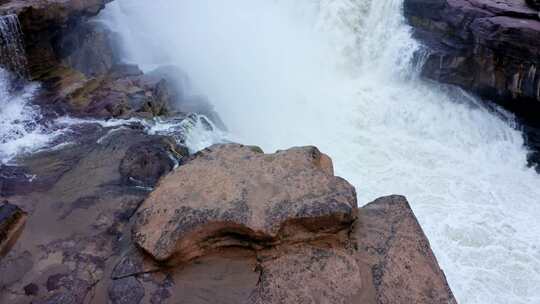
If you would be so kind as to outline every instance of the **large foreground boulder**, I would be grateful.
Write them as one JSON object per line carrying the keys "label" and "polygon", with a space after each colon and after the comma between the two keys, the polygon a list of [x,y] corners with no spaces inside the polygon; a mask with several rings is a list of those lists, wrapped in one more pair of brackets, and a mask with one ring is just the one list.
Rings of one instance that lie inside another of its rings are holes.
{"label": "large foreground boulder", "polygon": [[[169,154],[178,153],[167,137],[145,135],[136,125],[111,130],[93,125],[80,128],[76,143],[17,160],[24,170],[19,175],[15,167],[1,177],[6,179],[4,195],[28,212],[26,227],[13,247],[0,261],[0,303],[38,303],[176,303],[180,301],[192,304],[259,304],[298,303],[309,304],[456,303],[445,278],[415,217],[404,197],[394,196],[379,199],[363,208],[357,209],[354,188],[345,181],[334,176],[330,159],[313,147],[297,148],[266,155],[257,148],[232,144],[215,146],[187,160],[158,183],[150,198],[147,194],[161,174],[166,174],[174,165]],[[21,214],[16,208],[8,207],[6,214]],[[15,182],[25,176],[33,177],[25,183]],[[164,239],[158,247],[152,241]],[[178,266],[165,262],[185,262]]]}
{"label": "large foreground boulder", "polygon": [[259,148],[234,144],[213,146],[197,154],[195,158],[162,180],[157,188],[144,203],[139,212],[137,224],[134,229],[134,240],[158,261],[188,261],[216,248],[235,245],[244,246],[265,245],[288,240],[305,240],[324,233],[333,233],[347,227],[355,220],[357,207],[355,190],[347,181],[333,175],[331,160],[314,147],[296,148],[271,154],[263,154]]}

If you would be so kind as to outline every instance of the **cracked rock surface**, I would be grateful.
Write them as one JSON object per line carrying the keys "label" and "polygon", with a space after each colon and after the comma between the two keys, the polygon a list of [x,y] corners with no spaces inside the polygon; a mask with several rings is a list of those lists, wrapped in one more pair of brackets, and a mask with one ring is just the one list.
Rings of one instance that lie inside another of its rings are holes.
{"label": "cracked rock surface", "polygon": [[234,245],[251,247],[259,243],[263,245],[275,242],[300,241],[341,230],[348,226],[355,220],[357,207],[355,188],[346,181],[333,175],[331,160],[314,147],[295,148],[273,154],[265,154],[257,148],[233,144],[213,146],[200,152],[190,161],[162,179],[156,189],[140,207],[134,233],[134,241],[158,261],[188,261],[215,249]]}

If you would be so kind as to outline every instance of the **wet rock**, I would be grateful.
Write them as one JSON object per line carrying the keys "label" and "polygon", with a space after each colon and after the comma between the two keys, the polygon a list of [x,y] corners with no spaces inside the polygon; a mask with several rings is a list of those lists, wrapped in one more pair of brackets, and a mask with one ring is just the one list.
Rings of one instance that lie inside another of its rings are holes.
{"label": "wet rock", "polygon": [[538,0],[526,0],[527,4],[531,7],[537,9],[539,9],[540,11],[540,1]]}
{"label": "wet rock", "polygon": [[[28,173],[36,176],[28,188],[11,191],[10,201],[21,205],[29,214],[26,227],[17,243],[4,259],[0,259],[0,285],[9,289],[0,291],[0,303],[27,303],[21,291],[32,281],[43,287],[43,292],[35,296],[35,303],[81,303],[97,294],[106,296],[107,292],[93,290],[102,280],[108,279],[119,255],[129,246],[130,221],[136,210],[148,194],[148,190],[126,182],[120,170],[121,164],[130,151],[145,144],[160,151],[168,151],[172,156],[177,155],[176,147],[168,137],[147,135],[138,125],[110,128],[95,127],[74,128],[73,142],[54,150],[44,151],[16,160]],[[149,158],[158,163],[169,163],[168,169],[176,163],[168,153],[158,154]],[[142,180],[157,180],[157,175],[147,176],[143,173],[154,171],[138,171]],[[33,188],[34,183],[41,185]]]}
{"label": "wet rock", "polygon": [[422,73],[424,77],[438,81],[459,86],[491,102],[495,102],[516,114],[518,122],[523,124],[527,144],[533,152],[529,157],[531,164],[540,163],[539,153],[540,149],[540,122],[538,118],[540,114],[540,17],[537,10],[527,6],[524,1],[506,0],[495,1],[485,0],[404,0],[404,12],[409,22],[414,28],[415,37],[421,41],[426,47],[419,58],[423,64]]}
{"label": "wet rock", "polygon": [[24,227],[25,221],[26,223],[27,214],[18,207],[9,203],[10,202],[5,201],[0,204],[0,258],[8,252],[18,238]]}
{"label": "wet rock", "polygon": [[303,240],[338,231],[348,227],[356,218],[356,194],[354,188],[344,180],[333,175],[328,159],[314,147],[296,148],[271,154],[263,154],[260,148],[231,144],[213,146],[197,154],[194,159],[188,162],[162,180],[157,188],[143,204],[139,212],[134,232],[134,241],[159,261],[176,260],[187,261],[216,248],[234,245],[251,247],[259,243],[269,243],[287,240]]}
{"label": "wet rock", "polygon": [[502,1],[470,0],[451,1],[447,0],[439,0],[428,2],[421,0],[405,0],[405,14],[411,24],[417,29],[416,36],[430,48],[422,73],[427,77],[447,83],[455,84],[503,103],[508,99],[508,103],[528,103],[532,104],[540,102],[540,68],[540,19],[537,11],[529,8],[521,1],[506,0]]}
{"label": "wet rock", "polygon": [[116,46],[112,44],[117,37],[103,25],[97,22],[83,22],[58,37],[58,41],[53,45],[55,54],[62,59],[62,63],[80,72],[89,77],[105,74],[117,63],[121,61],[114,50]]}
{"label": "wet rock", "polygon": [[[3,1],[0,5],[0,15],[11,14],[16,14],[20,21],[24,35],[29,64],[30,72],[35,79],[37,75],[44,73],[51,68],[59,64],[63,60],[62,52],[55,52],[58,48],[59,44],[64,41],[60,37],[65,37],[67,33],[72,32],[89,17],[95,16],[110,1],[106,0],[91,0],[87,1],[69,0],[50,0],[46,1],[34,0],[29,0],[21,1],[15,0],[13,1]],[[84,49],[84,44],[72,45],[76,48],[83,46]],[[86,39],[85,36],[80,36],[80,39]]]}
{"label": "wet rock", "polygon": [[137,279],[133,277],[130,277],[122,279],[116,280],[113,281],[110,289],[109,290],[109,298],[112,304],[135,304],[140,303],[145,294],[144,290],[141,283]]}
{"label": "wet rock", "polygon": [[80,303],[80,300],[76,300],[78,299],[73,295],[69,293],[56,293],[44,300],[38,301],[35,303],[42,304],[75,304]]}
{"label": "wet rock", "polygon": [[169,86],[168,89],[171,99],[175,101],[169,105],[171,111],[176,111],[184,113],[196,113],[204,115],[212,121],[219,129],[226,130],[227,128],[210,102],[207,97],[190,93],[193,89],[189,78],[185,72],[174,66],[163,66],[148,73],[149,76],[155,77],[166,80]]}
{"label": "wet rock", "polygon": [[120,164],[120,173],[126,183],[146,187],[153,187],[161,177],[172,170],[175,164],[175,156],[170,152],[175,150],[174,149],[175,144],[171,141],[170,146],[165,146],[158,140],[148,140],[150,141],[143,142],[129,150],[126,153]]}
{"label": "wet rock", "polygon": [[166,80],[145,75],[133,66],[115,65],[105,73],[90,78],[77,70],[63,66],[58,66],[41,78],[49,90],[49,95],[42,98],[46,104],[52,102],[64,104],[67,111],[78,116],[104,117],[102,118],[139,116],[149,118],[167,114],[175,100],[173,99],[170,85]]}
{"label": "wet rock", "polygon": [[39,291],[39,286],[33,283],[29,284],[24,287],[24,291],[27,296],[30,296],[37,295]]}

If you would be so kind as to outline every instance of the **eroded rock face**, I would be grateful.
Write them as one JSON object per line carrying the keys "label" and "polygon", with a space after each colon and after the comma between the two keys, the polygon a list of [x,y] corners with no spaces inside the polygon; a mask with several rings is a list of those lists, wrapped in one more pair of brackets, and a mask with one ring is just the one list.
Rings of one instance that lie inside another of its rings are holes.
{"label": "eroded rock face", "polygon": [[6,201],[0,203],[0,258],[9,251],[9,250],[14,243],[21,232],[26,221],[27,214],[18,207],[13,205]]}
{"label": "eroded rock face", "polygon": [[[44,73],[49,69],[59,64],[63,60],[62,52],[54,52],[60,45],[56,43],[64,42],[63,38],[70,32],[75,32],[75,29],[89,17],[94,16],[102,9],[109,0],[51,0],[44,1],[38,0],[13,0],[0,3],[0,15],[11,14],[15,14],[18,16],[24,35],[30,70],[34,78],[40,73]],[[61,47],[64,51],[67,48]]]}
{"label": "eroded rock face", "polygon": [[523,1],[506,0],[500,1],[477,0],[406,0],[404,5],[406,17],[417,30],[417,37],[426,43],[431,49],[423,71],[426,76],[448,83],[456,84],[502,102],[505,99],[526,101],[536,104],[540,102],[540,24],[539,12],[528,7]]}
{"label": "eroded rock face", "polygon": [[[19,168],[11,168],[15,172],[20,169],[21,174],[0,174],[0,182],[5,177],[7,187],[0,192],[0,197],[8,196],[11,203],[19,206],[29,213],[24,230],[8,254],[0,260],[0,303],[108,303],[94,296],[111,297],[111,303],[131,303],[142,296],[136,291],[129,293],[127,289],[138,286],[133,278],[114,283],[104,282],[111,276],[110,271],[116,263],[114,256],[121,255],[125,247],[129,247],[130,220],[157,180],[157,174],[165,174],[175,166],[177,154],[183,149],[177,149],[173,140],[167,137],[147,135],[137,124],[117,128],[105,128],[93,124],[73,127],[72,143],[54,150],[44,151],[18,159]],[[129,154],[142,146],[146,148],[135,159]],[[94,290],[100,281],[105,284],[96,295]]]}
{"label": "eroded rock face", "polygon": [[[422,68],[422,75],[434,80],[459,86],[490,101],[494,101],[516,114],[518,122],[522,123],[527,143],[533,152],[528,156],[531,164],[540,164],[540,97],[540,16],[538,10],[527,6],[524,0],[404,0],[404,13],[409,22],[414,28],[415,37],[427,46],[427,56],[421,56],[425,62]],[[535,0],[528,3],[534,7]]]}
{"label": "eroded rock face", "polygon": [[333,233],[349,226],[356,217],[356,194],[354,188],[344,180],[333,175],[330,159],[313,147],[296,148],[271,154],[263,154],[259,148],[231,144],[213,146],[197,154],[195,158],[162,180],[157,188],[144,203],[139,212],[137,223],[134,229],[134,241],[159,261],[175,260],[188,261],[216,248],[234,245],[249,246],[286,240],[303,240],[312,238],[314,234]]}

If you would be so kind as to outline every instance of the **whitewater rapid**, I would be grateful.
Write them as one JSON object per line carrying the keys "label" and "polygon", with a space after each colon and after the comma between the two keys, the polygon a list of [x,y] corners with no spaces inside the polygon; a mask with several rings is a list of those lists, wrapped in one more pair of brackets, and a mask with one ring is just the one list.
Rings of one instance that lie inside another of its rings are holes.
{"label": "whitewater rapid", "polygon": [[522,136],[508,116],[488,110],[473,98],[455,88],[447,88],[418,79],[411,57],[421,47],[411,38],[410,29],[403,21],[401,0],[276,0],[246,0],[224,1],[198,0],[119,0],[110,5],[99,18],[121,34],[125,61],[137,63],[149,69],[161,65],[177,65],[191,77],[191,90],[207,94],[235,138],[243,143],[260,145],[267,151],[308,144],[316,145],[334,159],[336,171],[356,186],[360,203],[367,203],[377,197],[395,193],[407,196],[460,303],[540,303],[540,225],[540,177],[526,165],[526,150]]}

